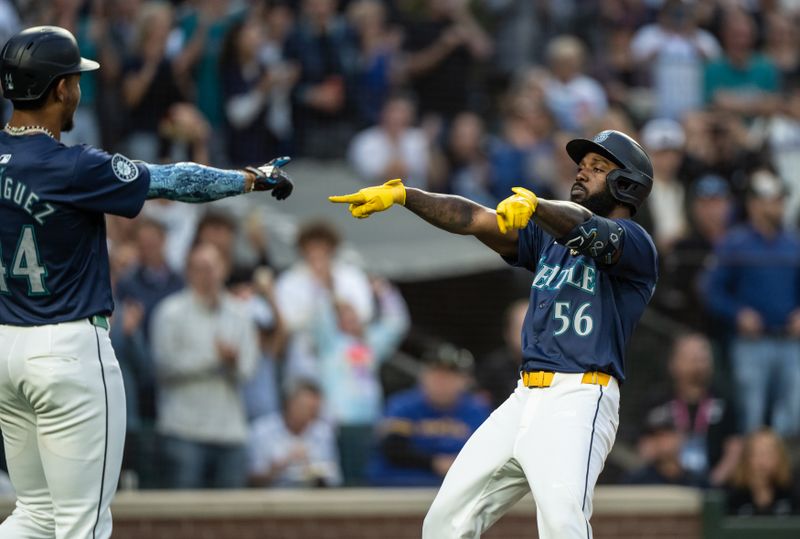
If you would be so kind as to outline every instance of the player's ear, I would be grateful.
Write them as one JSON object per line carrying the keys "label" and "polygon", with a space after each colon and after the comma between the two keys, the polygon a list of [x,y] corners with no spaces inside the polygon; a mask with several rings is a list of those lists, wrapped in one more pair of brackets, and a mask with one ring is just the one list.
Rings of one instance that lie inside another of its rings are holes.
{"label": "player's ear", "polygon": [[62,103],[66,101],[68,96],[68,79],[65,75],[61,77],[59,77],[54,86],[52,95],[55,102]]}

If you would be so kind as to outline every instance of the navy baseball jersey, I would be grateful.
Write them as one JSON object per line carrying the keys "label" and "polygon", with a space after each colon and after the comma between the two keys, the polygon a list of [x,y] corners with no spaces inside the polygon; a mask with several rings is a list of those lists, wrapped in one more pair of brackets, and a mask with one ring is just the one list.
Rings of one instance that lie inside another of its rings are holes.
{"label": "navy baseball jersey", "polygon": [[66,146],[43,133],[19,136],[0,132],[0,273],[0,324],[27,326],[59,323],[113,312],[104,213],[130,217],[137,215],[145,200],[149,187],[149,173],[145,166],[133,162],[119,154],[111,155],[88,146]]}
{"label": "navy baseball jersey", "polygon": [[570,373],[598,371],[613,375],[620,382],[625,379],[624,353],[628,340],[654,291],[657,279],[657,253],[651,238],[645,230],[631,220],[614,220],[623,228],[621,257],[614,266],[602,267],[589,257],[571,254],[570,249],[559,244],[532,221],[519,234],[517,260],[506,260],[513,265],[526,268],[534,272],[529,308],[524,321],[522,337],[523,359],[522,369],[526,371],[543,370]]}

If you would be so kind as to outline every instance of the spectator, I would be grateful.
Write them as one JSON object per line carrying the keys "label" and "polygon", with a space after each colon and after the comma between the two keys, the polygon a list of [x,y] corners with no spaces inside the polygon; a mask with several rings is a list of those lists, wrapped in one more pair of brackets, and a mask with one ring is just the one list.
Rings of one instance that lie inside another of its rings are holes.
{"label": "spectator", "polygon": [[188,254],[195,236],[198,223],[202,214],[206,210],[196,205],[159,199],[146,201],[142,211],[142,215],[158,222],[163,226],[165,233],[165,246],[164,253],[166,262],[172,270],[182,275]]}
{"label": "spectator", "polygon": [[[37,18],[37,25],[54,25],[67,29],[75,35],[79,45],[80,54],[85,57],[97,59],[105,68],[113,62],[108,53],[109,37],[105,19],[99,2],[92,3],[91,10],[87,10],[84,2],[72,1],[54,1],[45,6]],[[74,125],[72,130],[65,132],[62,141],[66,146],[82,143],[98,146],[100,141],[98,120],[96,103],[100,73],[87,72],[81,76],[81,100],[74,116]]]}
{"label": "spectator", "polygon": [[370,479],[374,485],[400,486],[438,486],[460,450],[469,437],[488,416],[488,407],[478,398],[468,392],[473,362],[472,356],[468,351],[448,345],[443,345],[432,352],[422,373],[417,387],[392,396],[387,403],[385,413],[380,425],[378,447],[370,465]]}
{"label": "spectator", "polygon": [[523,186],[543,196],[548,194],[554,171],[553,156],[555,152],[552,140],[554,124],[553,116],[540,99],[527,93],[518,92],[511,95],[502,119],[501,131],[498,137],[493,138],[489,146],[489,156],[491,168],[491,176],[490,193],[494,200],[491,207],[507,196],[513,186]]}
{"label": "spectator", "polygon": [[792,469],[786,446],[777,434],[769,429],[763,428],[750,434],[745,441],[744,449],[728,490],[728,513],[739,516],[757,516],[762,515],[785,516],[797,511],[798,505],[792,494]]}
{"label": "spectator", "polygon": [[653,88],[655,116],[680,120],[686,112],[700,109],[703,105],[704,63],[718,56],[721,52],[719,44],[713,35],[697,26],[695,6],[681,0],[667,0],[662,5],[656,22],[642,27],[635,33],[631,46],[633,56],[641,71],[648,75]]}
{"label": "spectator", "polygon": [[767,25],[765,34],[766,42],[764,49],[765,54],[774,64],[780,72],[782,89],[791,91],[797,88],[800,84],[800,42],[798,38],[797,18],[789,17],[784,13],[770,13],[766,18]]}
{"label": "spectator", "polygon": [[538,62],[545,37],[547,18],[541,16],[541,11],[547,8],[541,3],[531,2],[527,0],[493,0],[482,4],[481,8],[491,16],[493,24],[494,49],[491,61],[491,68],[501,84],[507,83],[514,75],[528,66]]}
{"label": "spectator", "polygon": [[319,291],[332,290],[332,296],[351,305],[355,310],[361,323],[366,324],[372,319],[374,311],[374,299],[368,277],[359,267],[336,256],[340,240],[339,232],[326,221],[310,221],[301,227],[297,239],[297,246],[301,258],[281,274],[276,282],[276,299],[290,336],[288,341],[284,376],[289,380],[297,378],[314,378],[320,366],[313,342],[313,322],[320,303]]}
{"label": "spectator", "polygon": [[297,244],[301,259],[280,275],[276,284],[276,294],[279,307],[291,332],[303,332],[311,329],[317,303],[316,291],[330,289],[335,297],[350,304],[354,309],[361,323],[367,323],[373,317],[373,307],[372,289],[366,276],[361,269],[336,257],[337,252],[341,239],[338,231],[326,221],[312,221],[305,224],[298,233]]}
{"label": "spectator", "polygon": [[706,174],[714,174],[725,178],[730,185],[738,206],[742,203],[750,174],[759,167],[767,166],[764,153],[758,147],[757,139],[751,135],[742,117],[736,114],[727,112],[703,112],[687,114],[684,124],[686,137],[685,156],[680,175],[688,181],[693,181]]}
{"label": "spectator", "polygon": [[350,144],[349,159],[362,181],[366,183],[382,182],[394,178],[402,178],[408,185],[420,188],[428,188],[428,171],[430,158],[427,138],[423,130],[414,126],[416,113],[414,103],[406,94],[395,94],[388,99],[383,107],[380,124],[365,130],[355,136]]}
{"label": "spectator", "polygon": [[[219,72],[219,58],[224,38],[235,21],[244,15],[238,6],[229,0],[198,0],[178,21],[179,34],[184,46],[175,60],[175,71],[184,82],[193,82],[195,104],[204,119],[214,128],[213,133],[219,133],[223,122],[223,103]],[[215,147],[223,141],[215,139],[212,143]]]}
{"label": "spectator", "polygon": [[528,299],[520,299],[512,303],[506,308],[503,329],[503,346],[495,350],[478,364],[477,375],[477,380],[480,390],[485,394],[493,409],[502,404],[515,389],[520,379],[520,369],[522,358],[522,328],[524,319],[527,313],[529,303]]}
{"label": "spectator", "polygon": [[407,54],[406,71],[419,102],[420,111],[423,116],[429,115],[449,121],[460,112],[473,108],[473,91],[480,91],[480,86],[473,83],[473,70],[479,63],[488,59],[492,51],[492,44],[490,39],[471,14],[468,3],[464,0],[432,0],[427,3],[423,18],[406,26],[403,48]]}
{"label": "spectator", "polygon": [[242,384],[253,374],[257,359],[256,329],[250,316],[241,304],[224,291],[225,266],[221,253],[211,244],[200,244],[191,251],[187,265],[188,288],[165,299],[158,307],[153,317],[152,334],[153,350],[159,385],[159,413],[157,428],[162,437],[166,484],[170,488],[240,488],[246,484],[246,459],[247,419],[241,395]]}
{"label": "spectator", "polygon": [[266,34],[259,55],[262,64],[266,66],[272,77],[267,123],[271,133],[276,137],[278,145],[276,154],[294,155],[295,151],[293,142],[294,130],[291,94],[299,76],[297,68],[286,56],[286,43],[295,23],[295,16],[289,4],[280,0],[276,0],[265,6],[266,11],[264,17]]}
{"label": "spectator", "polygon": [[496,202],[490,191],[491,185],[491,170],[488,153],[486,128],[482,119],[479,115],[471,112],[463,112],[455,117],[451,128],[445,153],[446,164],[445,169],[449,176],[446,182],[446,191],[462,196],[484,205],[491,206]]}
{"label": "spectator", "polygon": [[327,380],[323,388],[326,411],[337,427],[337,441],[345,484],[351,486],[364,484],[364,469],[369,453],[374,428],[382,409],[382,391],[379,371],[381,364],[393,355],[409,326],[407,307],[398,291],[385,281],[375,279],[374,287],[379,306],[379,316],[368,324],[362,323],[352,305],[344,301],[329,298],[330,290],[326,291],[318,305],[313,333],[322,379]]}
{"label": "spectator", "polygon": [[399,77],[399,52],[401,37],[396,28],[387,25],[386,7],[381,0],[357,0],[350,3],[347,11],[350,22],[356,32],[359,43],[359,66],[357,70],[355,86],[357,112],[359,123],[366,126],[372,126],[380,121],[381,112],[394,84]]}
{"label": "spectator", "polygon": [[720,486],[727,482],[735,467],[741,451],[741,445],[736,424],[736,412],[731,401],[712,387],[713,369],[713,359],[710,341],[700,333],[689,333],[676,338],[670,355],[668,368],[672,385],[669,396],[661,400],[646,413],[647,422],[651,424],[668,419],[682,436],[682,441],[679,458],[683,469],[713,486]]}
{"label": "spectator", "polygon": [[276,302],[274,288],[274,276],[272,270],[266,267],[259,267],[253,273],[250,279],[233,284],[231,292],[237,297],[248,304],[257,327],[260,354],[253,376],[243,386],[243,396],[248,420],[252,421],[260,417],[269,415],[279,410],[281,370],[281,363],[284,356],[287,338],[286,328]]}
{"label": "spectator", "polygon": [[226,285],[235,279],[242,280],[249,280],[254,270],[260,266],[270,266],[268,251],[268,241],[259,214],[254,212],[242,218],[244,231],[249,249],[240,249],[241,245],[237,242],[240,233],[239,226],[240,221],[227,211],[210,211],[203,216],[197,226],[193,244],[210,243],[219,249],[224,258],[226,271]]}
{"label": "spectator", "polygon": [[627,107],[632,111],[639,108],[636,104],[636,97],[639,92],[632,92],[631,90],[641,85],[641,77],[637,68],[636,59],[630,47],[634,36],[632,28],[626,27],[612,26],[608,31],[608,35],[604,36],[606,44],[605,50],[593,56],[590,61],[589,74],[597,79],[603,86],[607,94],[610,105]]}
{"label": "spectator", "polygon": [[714,175],[704,175],[694,183],[690,191],[689,215],[690,227],[689,233],[675,243],[673,249],[661,258],[663,268],[653,303],[671,318],[680,321],[687,326],[698,331],[706,331],[710,330],[707,312],[703,305],[701,290],[701,277],[715,247],[729,231],[732,215],[732,201],[728,184],[722,177]]}
{"label": "spectator", "polygon": [[725,12],[722,27],[723,56],[707,64],[705,71],[705,98],[706,102],[723,111],[734,113],[749,118],[761,114],[770,114],[775,111],[780,103],[779,91],[780,75],[774,63],[768,58],[754,50],[755,26],[751,16],[740,8],[731,8]]}
{"label": "spectator", "polygon": [[[119,281],[115,289],[114,297],[119,309],[117,316],[122,323],[112,325],[111,336],[123,374],[129,423],[126,438],[126,465],[136,470],[139,485],[145,488],[153,487],[156,483],[157,472],[153,465],[155,441],[154,427],[157,415],[155,369],[150,343],[150,320],[157,305],[165,298],[183,288],[183,279],[165,263],[165,229],[159,222],[145,217],[136,219],[134,232],[138,262]],[[137,462],[129,462],[135,456]]]}
{"label": "spectator", "polygon": [[[148,161],[156,161],[167,157],[169,153],[168,135],[178,136],[188,130],[182,125],[188,122],[193,142],[203,147],[208,130],[203,121],[189,105],[179,106],[184,100],[172,62],[167,55],[167,45],[173,22],[173,11],[169,4],[162,2],[146,2],[138,13],[135,44],[135,49],[123,68],[122,89],[123,100],[128,112],[126,147],[129,156]],[[164,129],[171,122],[173,132],[168,134]]]}
{"label": "spectator", "polygon": [[685,142],[685,135],[682,126],[673,120],[664,118],[651,120],[641,129],[641,141],[651,158],[654,171],[652,193],[652,197],[648,197],[646,205],[637,213],[637,219],[652,235],[659,252],[662,256],[670,252],[675,242],[687,233],[688,225],[685,214],[686,208],[684,185],[678,175],[682,161]]}
{"label": "spectator", "polygon": [[796,228],[800,223],[800,177],[795,173],[800,165],[800,84],[788,91],[782,106],[780,112],[767,120],[766,133],[766,142],[768,146],[771,158],[780,176],[787,182],[786,223],[790,228]]}
{"label": "spectator", "polygon": [[585,47],[579,39],[570,35],[561,35],[551,40],[547,47],[547,61],[552,76],[545,83],[545,98],[547,105],[554,115],[559,128],[577,132],[582,132],[587,129],[589,123],[605,114],[608,108],[607,98],[605,92],[598,82],[583,73],[586,54]]}
{"label": "spectator", "polygon": [[[220,71],[222,94],[225,105],[226,144],[228,157],[233,165],[241,166],[262,160],[264,155],[275,155],[286,149],[287,130],[291,130],[291,125],[275,125],[276,105],[286,107],[288,103],[280,101],[286,99],[297,78],[297,70],[287,65],[282,57],[282,43],[276,42],[268,43],[264,25],[260,19],[250,18],[234,23],[225,38],[220,56]],[[291,15],[281,15],[287,8],[279,6],[271,8],[265,19],[270,22],[274,33],[287,31],[282,27],[291,23],[291,19],[282,20]]]}
{"label": "spectator", "polygon": [[258,55],[262,44],[263,28],[258,20],[249,18],[243,21],[237,21],[227,33],[223,42],[220,57],[220,74],[226,131],[226,147],[228,159],[235,166],[244,166],[249,163],[256,162],[265,154],[274,155],[277,144],[276,138],[269,130],[266,119],[268,110],[270,93],[274,83],[273,76],[260,62]]}
{"label": "spectator", "polygon": [[322,398],[320,388],[312,382],[297,381],[286,394],[281,411],[256,420],[250,430],[248,450],[249,482],[251,486],[298,487],[313,487],[338,486],[341,482],[341,473],[339,469],[333,428],[331,424],[321,417]]}
{"label": "spectator", "polygon": [[300,78],[294,92],[295,110],[295,122],[299,144],[298,149],[303,155],[316,158],[327,159],[338,157],[346,151],[344,145],[354,132],[352,91],[357,65],[358,52],[355,36],[345,20],[336,14],[338,0],[303,0],[302,17],[289,38],[286,47],[286,57],[300,67]]}
{"label": "spectator", "polygon": [[645,447],[644,453],[645,461],[644,465],[626,474],[622,480],[622,484],[648,485],[674,485],[700,487],[707,486],[704,478],[684,468],[680,457],[684,439],[671,417],[667,416],[657,416],[649,419],[646,425],[646,431],[640,442],[640,447]]}
{"label": "spectator", "polygon": [[116,299],[124,303],[138,303],[142,308],[142,323],[144,339],[149,343],[149,334],[150,320],[153,311],[160,301],[183,288],[183,278],[167,265],[165,255],[165,228],[159,221],[145,217],[136,220],[135,239],[138,251],[138,264],[120,280],[116,288]]}
{"label": "spectator", "polygon": [[800,243],[794,234],[783,229],[784,189],[781,180],[768,171],[762,170],[752,174],[746,202],[748,217],[747,223],[732,230],[715,249],[716,262],[707,275],[706,300],[711,311],[727,327],[734,328],[731,359],[734,380],[741,407],[740,416],[743,432],[750,433],[765,424],[767,410],[772,411],[768,422],[777,432],[787,436],[797,433],[800,423],[800,334]]}

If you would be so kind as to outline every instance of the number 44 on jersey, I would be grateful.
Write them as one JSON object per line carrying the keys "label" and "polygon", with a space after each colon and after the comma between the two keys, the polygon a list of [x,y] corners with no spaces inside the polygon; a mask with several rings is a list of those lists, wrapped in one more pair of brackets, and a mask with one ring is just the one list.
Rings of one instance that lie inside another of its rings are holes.
{"label": "number 44 on jersey", "polygon": [[[23,225],[13,257],[10,274],[11,278],[28,279],[28,296],[45,295],[49,294],[45,284],[47,273],[46,267],[40,261],[39,252],[33,225]],[[3,262],[3,254],[0,247],[0,293],[5,294],[10,293],[7,278],[9,274],[7,269]]]}

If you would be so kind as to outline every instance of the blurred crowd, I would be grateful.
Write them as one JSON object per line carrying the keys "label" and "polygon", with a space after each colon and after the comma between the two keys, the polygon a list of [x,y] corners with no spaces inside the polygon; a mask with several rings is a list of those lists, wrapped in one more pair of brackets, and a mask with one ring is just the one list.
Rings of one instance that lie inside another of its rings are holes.
{"label": "blurred crowd", "polygon": [[[0,0],[0,39],[25,26],[54,23],[76,34],[83,56],[98,59],[103,69],[82,75],[82,101],[67,143],[86,142],[145,161],[190,160],[220,166],[255,164],[281,154],[317,160],[345,160],[364,185],[402,176],[408,185],[457,194],[493,207],[518,185],[547,197],[567,199],[576,168],[563,149],[568,139],[614,128],[635,136],[651,155],[655,170],[652,194],[635,218],[653,235],[661,258],[661,277],[650,308],[667,321],[674,340],[661,384],[639,418],[636,457],[621,481],[725,488],[733,514],[786,514],[799,511],[797,457],[800,434],[800,239],[800,2],[789,0]],[[337,255],[341,237],[328,222],[305,222],[297,236],[297,261],[289,267],[274,268],[263,223],[248,208],[214,205],[210,211],[154,200],[137,220],[108,219],[116,308],[112,332],[127,386],[129,436],[122,486],[182,488],[259,486],[438,485],[465,439],[516,385],[525,299],[507,306],[503,343],[489,356],[476,358],[460,347],[442,342],[419,353],[414,384],[385,398],[380,365],[395,358],[413,321],[397,287]]]}

